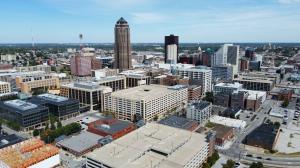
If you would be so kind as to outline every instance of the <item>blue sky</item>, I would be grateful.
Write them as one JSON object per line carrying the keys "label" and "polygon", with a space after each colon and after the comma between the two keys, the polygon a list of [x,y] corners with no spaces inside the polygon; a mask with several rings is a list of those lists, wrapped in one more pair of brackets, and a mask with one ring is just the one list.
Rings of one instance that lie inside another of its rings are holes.
{"label": "blue sky", "polygon": [[84,42],[113,42],[114,38],[113,29],[115,23],[121,15],[129,22],[131,29],[131,36],[132,42],[163,42],[164,36],[170,34],[175,34],[180,36],[180,42],[300,42],[300,0],[1,0],[0,5],[0,24],[1,28],[0,35],[0,43],[22,43],[31,42],[31,37],[33,33],[35,43],[56,42],[62,43],[65,42],[78,43],[78,33],[84,34]]}

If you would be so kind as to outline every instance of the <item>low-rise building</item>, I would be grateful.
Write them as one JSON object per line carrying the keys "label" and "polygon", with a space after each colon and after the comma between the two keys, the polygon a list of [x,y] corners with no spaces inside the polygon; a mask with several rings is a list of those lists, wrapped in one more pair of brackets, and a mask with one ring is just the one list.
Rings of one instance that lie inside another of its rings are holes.
{"label": "low-rise building", "polygon": [[119,120],[114,118],[105,118],[89,123],[88,126],[88,131],[99,135],[104,137],[106,136],[110,136],[114,139],[120,138],[121,137],[136,129],[135,125],[132,123],[128,121]]}
{"label": "low-rise building", "polygon": [[252,146],[258,147],[270,150],[273,150],[277,141],[279,133],[279,129],[275,128],[275,126],[271,124],[263,124],[257,128],[249,134],[247,135],[245,140],[245,144]]}
{"label": "low-rise building", "polygon": [[14,122],[22,127],[22,129],[26,131],[45,125],[49,122],[49,109],[46,107],[28,102],[20,100],[8,100],[10,101],[0,102],[0,117],[4,119],[9,121]]}
{"label": "low-rise building", "polygon": [[107,95],[105,99],[105,107],[107,111],[115,112],[117,118],[120,119],[133,121],[137,115],[146,121],[152,120],[155,116],[159,117],[163,115],[168,111],[187,103],[188,95],[188,90],[186,86],[177,85],[175,86],[150,85],[149,85],[144,85],[136,87],[118,91],[112,93]]}
{"label": "low-rise building", "polygon": [[244,129],[246,126],[246,122],[242,120],[229,118],[225,117],[222,117],[220,116],[215,115],[213,116],[209,119],[210,122],[226,126],[235,128],[240,129]]}
{"label": "low-rise building", "polygon": [[50,73],[51,71],[51,66],[47,65],[37,65],[35,66],[30,66],[16,67],[15,69],[19,72],[23,72],[38,71],[44,71],[46,73]]}
{"label": "low-rise building", "polygon": [[226,126],[217,124],[212,130],[216,132],[216,137],[215,144],[219,146],[224,146],[226,142],[230,141],[234,136],[234,129],[231,127]]}
{"label": "low-rise building", "polygon": [[241,76],[239,77],[234,79],[233,81],[236,82],[243,84],[243,88],[249,90],[269,91],[270,91],[274,88],[275,84],[276,83],[272,80],[267,78],[259,77]]}
{"label": "low-rise building", "polygon": [[111,76],[115,76],[119,74],[119,69],[112,69],[108,68],[104,68],[102,69],[92,70],[92,77],[96,78],[97,79],[103,78]]}
{"label": "low-rise building", "polygon": [[262,79],[267,79],[273,81],[274,84],[276,84],[280,83],[280,74],[276,73],[264,72],[258,71],[254,71],[252,72],[242,73],[238,75],[241,77],[246,77]]}
{"label": "low-rise building", "polygon": [[149,76],[147,76],[147,72],[142,70],[126,70],[128,71],[123,71],[119,74],[127,76],[126,77],[126,86],[127,88],[134,87],[142,85],[150,85],[151,83],[151,77]]}
{"label": "low-rise building", "polygon": [[211,116],[212,104],[210,102],[202,101],[196,101],[189,103],[186,108],[187,112],[186,114],[187,118],[197,121],[200,124],[202,124],[206,122]]}
{"label": "low-rise building", "polygon": [[193,131],[198,127],[198,123],[196,121],[189,119],[185,118],[172,115],[159,121],[158,123],[161,124],[173,127],[187,130],[192,131]]}
{"label": "low-rise building", "polygon": [[38,139],[31,139],[24,141],[11,146],[5,147],[7,148],[0,149],[0,167],[3,168],[29,167],[30,168],[52,168],[60,165],[60,161],[59,150],[58,148],[52,145],[48,144],[47,145],[42,141]]}
{"label": "low-rise building", "polygon": [[73,154],[78,157],[91,151],[101,146],[99,143],[99,139],[100,141],[103,137],[99,135],[85,131],[82,131],[80,134],[67,138],[61,141],[57,142],[56,146],[57,146]]}
{"label": "low-rise building", "polygon": [[49,108],[49,113],[55,115],[53,116],[57,116],[60,120],[63,119],[67,119],[71,117],[73,117],[79,114],[79,101],[75,99],[71,99],[64,97],[45,93],[47,94],[42,94],[31,98],[30,101],[31,102],[45,106]]}
{"label": "low-rise building", "polygon": [[16,85],[19,89],[20,87],[21,92],[28,93],[30,93],[35,90],[40,89],[45,89],[43,90],[52,89],[59,89],[60,85],[59,78],[55,76],[44,74],[37,74],[39,75],[29,76],[17,76],[16,79]]}
{"label": "low-rise building", "polygon": [[237,83],[219,83],[215,85],[214,86],[214,90],[213,88],[214,94],[220,93],[227,94],[231,94],[235,91],[241,90],[243,87],[243,85],[239,83],[235,82]]}
{"label": "low-rise building", "polygon": [[288,100],[286,101],[291,101],[293,93],[293,90],[292,89],[284,88],[275,88],[271,90],[269,94],[273,97],[271,98],[277,100],[281,101]]}
{"label": "low-rise building", "polygon": [[124,167],[128,168],[145,167],[175,168],[176,167],[200,167],[206,160],[208,156],[208,144],[204,135],[185,130],[154,123],[147,123],[146,125],[92,152],[87,155],[87,160],[86,164],[87,168],[97,168],[110,167],[119,168]]}
{"label": "low-rise building", "polygon": [[0,149],[16,144],[23,141],[24,139],[14,134],[7,135],[5,134],[1,134],[1,127],[0,129]]}
{"label": "low-rise building", "polygon": [[154,77],[153,81],[152,79],[152,84],[156,84],[169,86],[180,85],[188,85],[189,83],[189,78],[187,77],[182,77],[178,75],[159,75],[161,76]]}
{"label": "low-rise building", "polygon": [[[246,105],[245,109],[248,110],[253,111],[257,111],[261,106],[266,99],[267,93],[263,91],[256,91],[248,90],[244,90],[244,91],[248,93],[248,95],[246,99]],[[243,89],[242,91],[240,92],[243,92]]]}

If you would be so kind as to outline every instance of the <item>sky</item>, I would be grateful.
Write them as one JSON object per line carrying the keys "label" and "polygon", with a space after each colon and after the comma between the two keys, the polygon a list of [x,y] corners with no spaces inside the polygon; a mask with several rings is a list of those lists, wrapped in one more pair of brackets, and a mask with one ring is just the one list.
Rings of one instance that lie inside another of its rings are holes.
{"label": "sky", "polygon": [[131,32],[131,41],[135,43],[163,42],[165,35],[173,34],[178,35],[180,42],[202,43],[211,42],[300,42],[300,0],[1,0],[0,5],[0,43],[31,43],[33,37],[35,43],[79,43],[78,34],[83,33],[83,42],[90,43],[110,43],[114,41],[114,26],[116,22],[120,17],[124,17],[129,23]]}

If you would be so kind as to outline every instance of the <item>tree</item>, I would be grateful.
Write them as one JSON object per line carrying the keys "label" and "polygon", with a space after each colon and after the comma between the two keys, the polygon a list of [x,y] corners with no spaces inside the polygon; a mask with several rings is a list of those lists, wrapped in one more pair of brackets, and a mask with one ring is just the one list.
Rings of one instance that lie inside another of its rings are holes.
{"label": "tree", "polygon": [[202,168],[211,168],[211,167],[208,163],[204,163],[202,166]]}
{"label": "tree", "polygon": [[226,164],[223,165],[223,168],[234,168],[235,163],[236,162],[230,159],[228,160],[227,160]]}
{"label": "tree", "polygon": [[36,129],[33,131],[33,136],[35,137],[39,135],[40,133],[40,131]]}
{"label": "tree", "polygon": [[275,123],[274,121],[274,125],[277,129],[280,128],[281,125],[280,122],[276,121]]}
{"label": "tree", "polygon": [[202,99],[204,100],[212,103],[213,101],[214,96],[213,98],[213,92],[206,92],[205,95],[206,96]]}
{"label": "tree", "polygon": [[260,162],[253,162],[250,166],[249,168],[264,168],[263,164]]}
{"label": "tree", "polygon": [[155,121],[157,121],[158,120],[158,116],[156,114],[153,119]]}
{"label": "tree", "polygon": [[57,123],[57,128],[61,128],[62,126],[62,124],[59,120]]}
{"label": "tree", "polygon": [[53,130],[57,129],[56,128],[55,124],[53,123],[50,124],[50,129]]}
{"label": "tree", "polygon": [[286,107],[289,105],[289,102],[286,98],[281,105],[281,106],[285,108]]}

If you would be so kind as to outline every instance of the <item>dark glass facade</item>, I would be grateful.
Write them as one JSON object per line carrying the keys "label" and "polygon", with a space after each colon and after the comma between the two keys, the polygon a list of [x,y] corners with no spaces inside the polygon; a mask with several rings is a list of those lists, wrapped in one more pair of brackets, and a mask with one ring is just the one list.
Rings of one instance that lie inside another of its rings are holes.
{"label": "dark glass facade", "polygon": [[39,106],[35,108],[23,111],[16,108],[14,108],[5,104],[3,103],[5,102],[0,102],[0,118],[2,118],[6,120],[15,122],[19,124],[20,126],[24,127],[28,127],[32,126],[45,122],[49,120],[49,111],[47,107]]}

